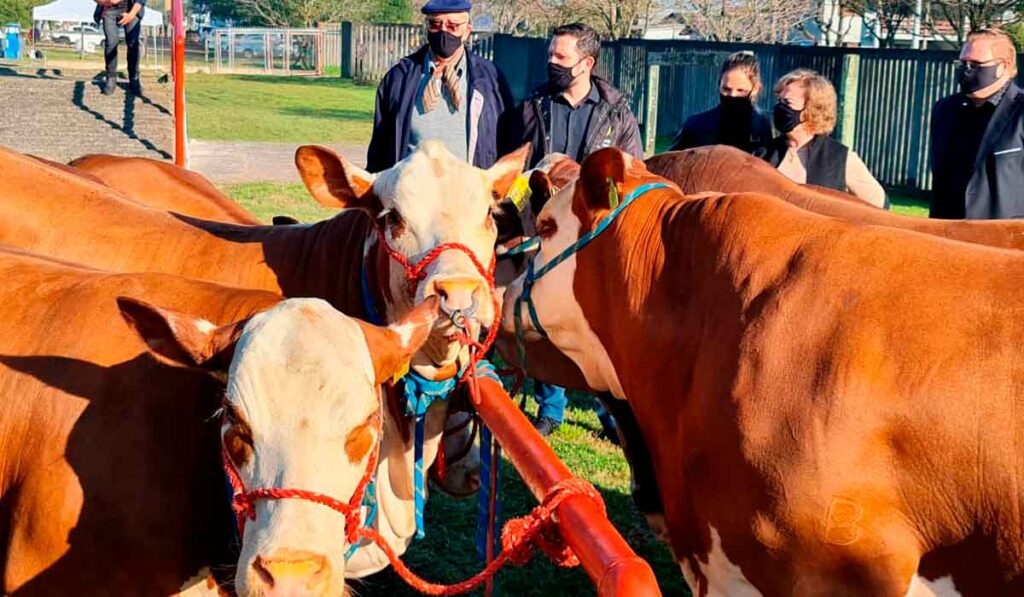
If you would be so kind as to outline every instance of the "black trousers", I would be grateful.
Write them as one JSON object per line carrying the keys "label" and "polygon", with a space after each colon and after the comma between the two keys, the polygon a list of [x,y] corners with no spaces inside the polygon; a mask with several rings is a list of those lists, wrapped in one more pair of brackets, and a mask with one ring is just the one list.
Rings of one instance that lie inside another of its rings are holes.
{"label": "black trousers", "polygon": [[[118,21],[128,11],[122,6],[104,9],[102,16],[102,24],[105,37],[104,50],[106,73],[108,78],[116,78],[117,68],[117,50],[119,43],[119,28]],[[134,20],[124,27],[127,50],[127,67],[129,79],[134,80],[138,78],[139,49],[139,40],[141,29],[142,12],[141,10]]]}

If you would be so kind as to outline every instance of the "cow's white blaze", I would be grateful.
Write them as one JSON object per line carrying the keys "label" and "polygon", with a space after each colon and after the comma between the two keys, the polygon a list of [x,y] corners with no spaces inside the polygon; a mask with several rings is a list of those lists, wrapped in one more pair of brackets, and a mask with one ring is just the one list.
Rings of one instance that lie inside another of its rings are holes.
{"label": "cow's white blaze", "polygon": [[[408,157],[374,179],[373,189],[386,210],[391,210],[402,220],[401,230],[386,230],[388,244],[416,263],[441,243],[456,242],[467,246],[485,268],[492,259],[497,231],[490,218],[494,180],[503,172],[476,168],[454,156],[439,142],[427,141]],[[449,249],[426,268],[427,278],[420,282],[415,299],[416,304],[438,291],[437,284],[449,281],[472,281],[476,284],[464,284],[449,289],[448,301],[453,308],[470,307],[475,292],[479,306],[475,318],[485,326],[493,323],[494,311],[486,281],[464,252]],[[450,326],[440,326],[413,363],[419,366],[446,365],[454,362],[460,351],[459,344],[445,338],[454,331]],[[394,304],[388,305],[388,320],[393,321],[413,307],[413,302],[406,292],[405,272],[400,266],[391,267],[391,285]]]}
{"label": "cow's white blaze", "polygon": [[[572,290],[577,261],[574,255],[537,280],[533,286],[532,297],[540,322],[553,344],[574,361],[593,389],[610,391],[616,398],[624,399],[625,395],[611,359],[587,320]],[[575,183],[571,183],[550,199],[538,219],[552,217],[557,224],[556,232],[543,240],[534,262],[535,270],[543,266],[575,242],[580,236],[581,223],[572,211],[571,206]],[[519,277],[505,292],[503,312],[504,328],[513,330],[516,299],[521,295],[523,278]],[[522,321],[528,340],[538,338],[524,307]]]}
{"label": "cow's white blaze", "polygon": [[[238,342],[230,370],[226,397],[252,430],[253,455],[237,468],[247,488],[266,487],[308,489],[348,502],[364,472],[369,452],[356,462],[350,462],[345,450],[348,433],[366,422],[379,405],[374,372],[366,338],[357,323],[318,299],[291,299],[251,319]],[[306,500],[257,501],[255,519],[246,525],[236,582],[243,595],[256,580],[253,565],[258,556],[265,560],[284,553],[289,558],[300,559],[299,553],[324,557],[330,577],[324,594],[341,594],[344,580],[345,520],[340,513]]]}
{"label": "cow's white blaze", "polygon": [[746,579],[740,568],[729,560],[722,547],[720,534],[714,526],[709,526],[712,543],[711,550],[703,557],[697,557],[699,573],[693,569],[689,560],[685,558],[679,561],[684,578],[695,596],[702,593],[697,577],[702,576],[707,581],[706,594],[712,596],[720,596],[757,597],[761,596],[761,592]]}
{"label": "cow's white blaze", "polygon": [[956,588],[952,578],[948,576],[930,580],[915,574],[906,593],[907,597],[960,597],[961,593]]}

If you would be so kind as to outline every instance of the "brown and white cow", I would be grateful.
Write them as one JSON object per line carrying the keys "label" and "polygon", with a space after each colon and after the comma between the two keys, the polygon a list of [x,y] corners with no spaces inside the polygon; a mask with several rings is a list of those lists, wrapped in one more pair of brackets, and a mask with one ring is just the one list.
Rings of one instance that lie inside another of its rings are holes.
{"label": "brown and white cow", "polygon": [[170,162],[140,157],[127,157],[104,154],[89,154],[71,161],[68,165],[78,171],[97,178],[109,187],[144,205],[208,220],[241,224],[258,225],[260,221],[230,198],[219,191],[211,182],[201,175],[178,166]]}
{"label": "brown and white cow", "polygon": [[[440,243],[455,241],[466,245],[483,264],[490,263],[496,234],[490,215],[494,194],[500,197],[522,169],[526,150],[503,158],[489,170],[479,170],[453,157],[440,144],[428,143],[388,171],[371,175],[328,153],[309,154],[310,168],[337,202],[355,207],[317,224],[281,227],[243,226],[210,222],[139,207],[105,190],[8,150],[0,149],[0,177],[10,188],[0,207],[0,242],[51,256],[113,271],[149,271],[170,273],[240,287],[270,290],[291,297],[319,297],[346,314],[367,319],[360,276],[364,269],[377,312],[386,321],[396,321],[429,296],[443,295],[452,308],[465,308],[478,301],[474,332],[494,321],[490,290],[466,254],[449,250],[425,269],[426,278],[418,284],[415,295],[410,295],[404,270],[384,252],[373,222],[378,221],[390,246],[415,263]],[[384,500],[379,530],[400,554],[414,535],[412,494],[402,485],[389,489],[387,477],[379,482]],[[455,374],[461,354],[450,323],[439,326],[412,359],[412,366],[429,378]],[[446,419],[447,403],[439,401],[427,411],[423,462],[429,466],[434,460]],[[411,477],[412,449],[398,449],[382,458],[393,479]],[[368,555],[374,548],[361,549],[347,570],[353,574],[367,574],[387,565],[385,559]],[[471,476],[464,482],[476,484],[479,479]]]}
{"label": "brown and white cow", "polygon": [[[578,365],[591,386],[627,399],[650,449],[673,549],[695,594],[938,594],[1009,595],[1024,592],[1024,459],[1024,409],[1020,403],[1024,364],[1022,345],[1024,302],[1019,291],[1024,261],[1021,253],[971,245],[898,229],[857,224],[813,214],[766,195],[740,194],[686,197],[672,184],[642,195],[598,238],[535,282],[532,293],[540,321],[554,343]],[[608,215],[612,196],[622,198],[645,182],[666,182],[620,151],[609,148],[585,160],[579,179],[550,200],[537,223],[543,239],[535,265],[543,266]],[[519,292],[518,285],[506,292],[506,328]]]}
{"label": "brown and white cow", "polygon": [[[338,313],[321,299],[282,299],[270,292],[229,288],[164,274],[111,274],[5,250],[0,252],[4,333],[0,335],[0,582],[0,593],[29,595],[102,594],[121,595],[218,594],[211,572],[223,582],[236,572],[238,593],[341,595],[346,571],[345,518],[321,505],[299,500],[258,503],[256,520],[248,521],[239,557],[233,543],[235,519],[229,507],[221,459],[221,438],[246,487],[285,487],[316,491],[348,502],[365,471],[372,446],[380,441],[375,421],[381,405],[376,385],[389,378],[426,338],[436,316],[436,300],[423,305],[391,329],[377,328]],[[223,406],[227,414],[219,422],[214,414]]]}

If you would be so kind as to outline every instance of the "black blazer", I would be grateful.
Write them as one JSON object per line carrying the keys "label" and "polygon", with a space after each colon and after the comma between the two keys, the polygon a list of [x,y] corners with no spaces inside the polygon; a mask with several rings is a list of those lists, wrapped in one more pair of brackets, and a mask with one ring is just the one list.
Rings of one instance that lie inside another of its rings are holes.
{"label": "black blazer", "polygon": [[[988,124],[976,156],[954,156],[953,143],[955,109],[967,98],[959,94],[940,99],[933,108],[931,126],[932,141],[931,162],[933,177],[930,216],[936,218],[994,219],[1024,218],[1024,95],[1016,83],[1011,82]],[[974,158],[973,174],[963,197],[947,190],[950,166],[955,160],[970,159]]]}
{"label": "black blazer", "polygon": [[[671,151],[687,149],[695,147],[719,144],[718,136],[719,132],[720,106],[716,106],[710,110],[690,116],[674,139]],[[751,113],[751,136],[747,145],[738,149],[751,153],[770,144],[772,140],[772,128],[768,117],[755,107]]]}

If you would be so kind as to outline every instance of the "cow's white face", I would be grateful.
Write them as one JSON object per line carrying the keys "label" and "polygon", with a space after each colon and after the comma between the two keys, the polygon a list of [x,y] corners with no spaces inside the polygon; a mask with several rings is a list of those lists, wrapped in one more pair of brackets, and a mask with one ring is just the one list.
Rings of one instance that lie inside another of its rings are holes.
{"label": "cow's white face", "polygon": [[[624,394],[607,352],[594,332],[573,292],[573,283],[577,266],[577,259],[575,254],[535,281],[532,290],[532,298],[540,322],[552,343],[575,362],[592,389],[609,391],[618,398],[624,398]],[[550,199],[537,217],[537,230],[542,242],[534,260],[534,270],[539,269],[580,239],[582,223],[572,210],[576,182],[571,182]],[[519,317],[525,331],[526,341],[540,339],[527,313],[527,307],[523,305],[521,314],[516,312],[516,301],[521,296],[524,277],[520,277],[505,290],[503,310],[503,326],[507,332],[514,333],[515,318]]]}
{"label": "cow's white face", "polygon": [[[319,299],[293,299],[252,318],[239,339],[229,373],[222,438],[246,488],[290,488],[314,491],[347,503],[355,493],[379,438],[379,417],[383,416],[377,388],[382,369],[381,359],[393,363],[406,359],[425,337],[434,321],[408,322],[392,327],[393,334],[355,322]],[[240,594],[288,594],[339,595],[344,591],[346,539],[346,524],[344,514],[302,499],[258,500],[255,519],[246,524],[236,582]]]}
{"label": "cow's white face", "polygon": [[[505,157],[488,170],[478,169],[452,155],[441,142],[427,141],[405,159],[386,171],[370,175],[327,149],[310,146],[301,148],[295,158],[309,190],[321,203],[341,207],[362,207],[377,219],[383,230],[387,244],[414,264],[419,263],[435,248],[446,243],[458,243],[467,247],[485,270],[492,262],[497,231],[490,211],[522,170],[527,155],[526,148]],[[426,277],[419,282],[414,296],[410,295],[404,268],[396,262],[389,263],[387,318],[392,322],[427,297],[438,294],[450,309],[466,309],[477,303],[472,332],[479,333],[481,326],[491,326],[495,316],[490,285],[467,254],[459,250],[446,250],[425,268]],[[456,330],[450,323],[439,326],[412,363],[430,377],[432,370],[454,364],[461,348],[454,336]]]}
{"label": "cow's white face", "polygon": [[[118,297],[120,311],[154,354],[165,360],[208,370],[219,378],[227,378],[221,434],[225,452],[246,491],[261,488],[304,490],[325,495],[346,504],[352,501],[381,437],[383,411],[378,386],[406,369],[408,361],[428,337],[438,315],[438,299],[430,297],[389,328],[381,328],[342,315],[321,299],[280,299],[271,294],[253,291],[253,304],[277,305],[242,321],[219,327],[204,319],[144,303],[131,297]],[[255,519],[247,521],[236,576],[236,587],[240,595],[341,595],[344,591],[347,541],[345,514],[303,499],[262,500],[255,501]],[[389,442],[403,444],[400,434],[390,434]]]}

